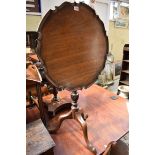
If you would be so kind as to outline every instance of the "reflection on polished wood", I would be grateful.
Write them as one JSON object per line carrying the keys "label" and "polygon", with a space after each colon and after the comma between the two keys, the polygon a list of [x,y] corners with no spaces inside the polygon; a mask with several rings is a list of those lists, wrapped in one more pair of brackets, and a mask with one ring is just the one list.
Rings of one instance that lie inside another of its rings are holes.
{"label": "reflection on polished wood", "polygon": [[[101,87],[96,85],[92,85],[91,87],[86,90],[78,91],[80,95],[79,98],[79,104],[83,109],[90,116],[87,118],[88,134],[89,138],[97,150],[97,154],[100,154],[105,151],[107,145],[112,141],[116,141],[121,138],[124,134],[128,132],[128,114],[127,103],[126,105],[127,100],[123,98],[118,96],[118,99],[114,100],[113,101],[111,97],[115,95],[109,91]],[[69,119],[64,121],[59,129],[56,134],[50,134],[54,140],[56,144],[54,151],[55,155],[93,155],[86,147],[86,146],[82,131],[79,125],[74,119]],[[28,122],[32,120],[33,117],[38,118],[39,116],[37,113],[39,112],[37,108],[33,109],[29,109],[27,117]],[[70,100],[70,92],[66,91],[59,92],[59,96],[64,100]],[[53,98],[53,95],[49,95],[43,98],[50,101],[50,98]],[[65,113],[69,112],[67,110],[61,113]]]}
{"label": "reflection on polished wood", "polygon": [[[125,99],[120,97],[113,101],[111,97],[115,95],[109,91],[101,87],[96,85],[92,85],[91,87],[86,90],[78,91],[79,95],[79,102],[78,100],[79,105],[89,116],[87,120],[88,132],[89,139],[97,150],[97,154],[102,153],[105,149],[105,145],[107,145],[112,141],[116,141],[120,138],[126,133],[128,132],[128,111],[126,103],[128,101]],[[51,134],[56,144],[55,153],[57,155],[83,155],[81,154],[89,155],[93,154],[87,149],[87,145],[85,144],[85,140],[81,129],[78,123],[75,120],[71,119],[69,120],[65,120],[62,124],[60,128],[57,132],[57,134]],[[65,90],[57,94],[64,100],[70,101],[70,91]],[[49,123],[56,123],[59,116],[55,115],[54,120],[49,120]],[[69,115],[68,109],[60,114]],[[51,95],[43,98],[49,98],[53,95]]]}

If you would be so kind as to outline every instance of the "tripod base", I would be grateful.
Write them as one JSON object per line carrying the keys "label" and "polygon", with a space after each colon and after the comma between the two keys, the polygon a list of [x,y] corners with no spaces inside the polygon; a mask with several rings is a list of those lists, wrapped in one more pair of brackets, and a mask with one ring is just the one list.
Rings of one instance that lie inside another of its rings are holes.
{"label": "tripod base", "polygon": [[47,128],[50,133],[56,133],[56,132],[60,127],[62,123],[65,119],[75,119],[80,125],[82,129],[84,138],[87,145],[87,148],[92,152],[95,154],[97,153],[95,148],[90,142],[88,138],[87,127],[86,119],[89,118],[87,117],[89,116],[84,114],[82,109],[74,110],[76,109],[71,109],[69,110],[64,110],[66,111],[59,113],[61,114],[58,114],[54,117],[48,121],[48,125]]}
{"label": "tripod base", "polygon": [[[88,115],[85,115],[82,109],[79,108],[77,103],[79,96],[79,95],[76,89],[75,91],[72,92],[71,95],[72,102],[63,102],[63,101],[58,99],[57,95],[57,91],[54,91],[54,97],[50,104],[46,104],[46,109],[45,107],[46,112],[44,110],[44,115],[43,112],[41,116],[43,116],[42,119],[44,120],[45,124],[45,125],[50,133],[55,133],[60,127],[62,123],[65,119],[75,119],[80,125],[82,129],[85,141],[89,150],[95,154],[97,153],[96,149],[95,148],[90,142],[88,138],[87,127],[86,118],[87,120]],[[42,104],[41,100],[39,100],[40,105],[42,105]],[[51,112],[55,114],[53,116],[51,113]],[[42,107],[41,109],[44,109],[43,106]],[[45,113],[47,114],[46,116]],[[46,103],[45,101],[44,103]],[[50,112],[49,110],[50,108]]]}

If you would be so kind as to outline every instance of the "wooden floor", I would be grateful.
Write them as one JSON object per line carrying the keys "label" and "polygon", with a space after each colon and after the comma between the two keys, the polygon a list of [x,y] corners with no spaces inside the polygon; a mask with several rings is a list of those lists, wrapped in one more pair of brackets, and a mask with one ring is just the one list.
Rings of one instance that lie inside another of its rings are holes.
{"label": "wooden floor", "polygon": [[[124,134],[128,132],[128,111],[126,103],[126,100],[120,97],[119,98],[115,100],[111,99],[111,95],[112,96],[116,95],[112,93],[103,88],[96,85],[94,85],[89,88],[85,90],[79,91],[80,96],[79,99],[79,104],[89,116],[87,120],[88,128],[88,135],[90,140],[97,150],[97,154],[101,154],[105,149],[105,146],[111,141],[116,141],[121,138]],[[75,120],[65,120],[62,125],[60,129],[58,130],[57,134],[53,134],[51,135],[54,140],[56,144],[55,150],[55,155],[92,155],[92,153],[88,150],[87,150],[80,126]],[[64,91],[59,93],[60,98],[70,98],[70,93],[66,91]],[[33,109],[33,114],[35,114],[35,117],[38,117],[36,107],[34,111]],[[26,118],[30,120],[30,116],[26,116],[28,117]],[[31,115],[31,119],[32,121],[32,117]]]}

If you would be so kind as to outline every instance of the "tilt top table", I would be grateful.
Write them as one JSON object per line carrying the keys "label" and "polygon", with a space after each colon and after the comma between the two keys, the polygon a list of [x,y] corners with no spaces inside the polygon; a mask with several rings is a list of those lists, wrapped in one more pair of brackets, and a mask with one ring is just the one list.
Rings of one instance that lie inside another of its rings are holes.
{"label": "tilt top table", "polygon": [[[104,24],[96,13],[95,10],[86,4],[81,2],[77,3],[64,2],[60,6],[55,8],[55,10],[49,10],[43,18],[40,24],[37,32],[38,34],[37,42],[36,53],[42,65],[42,74],[47,80],[49,84],[54,86],[57,89],[64,89],[70,91],[70,110],[68,113],[60,115],[55,124],[55,126],[49,120],[46,126],[50,133],[55,132],[59,129],[63,121],[67,119],[73,119],[78,122],[82,129],[84,138],[88,149],[96,155],[96,150],[89,140],[87,133],[87,125],[86,120],[88,116],[84,112],[78,105],[78,101],[79,97],[78,90],[89,87],[97,80],[98,76],[104,68],[107,55],[108,51],[108,38],[105,29]],[[51,105],[57,104],[55,102],[59,105],[59,101],[51,100]],[[63,109],[68,103],[60,105],[59,109]],[[41,100],[41,94],[40,95],[39,94]],[[40,99],[39,102],[42,102]],[[58,116],[54,116],[55,118]]]}

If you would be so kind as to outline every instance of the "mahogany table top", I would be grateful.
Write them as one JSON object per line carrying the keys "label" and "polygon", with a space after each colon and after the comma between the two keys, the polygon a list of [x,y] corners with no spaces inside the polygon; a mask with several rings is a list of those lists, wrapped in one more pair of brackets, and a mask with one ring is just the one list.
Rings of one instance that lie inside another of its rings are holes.
{"label": "mahogany table top", "polygon": [[89,87],[97,78],[100,73],[103,69],[105,65],[106,58],[108,51],[108,40],[104,26],[104,24],[96,14],[96,12],[89,6],[84,3],[73,3],[65,2],[54,10],[49,10],[42,20],[38,29],[39,36],[38,37],[38,42],[36,50],[40,60],[43,64],[45,68],[45,76],[52,84],[58,88],[64,88],[70,90],[85,88]]}
{"label": "mahogany table top", "polygon": [[[83,108],[84,112],[88,114],[89,116],[87,120],[88,130],[88,135],[90,140],[96,148],[99,155],[100,154],[105,150],[107,144],[112,141],[116,141],[122,137],[122,136],[128,132],[129,124],[128,111],[127,104],[127,100],[121,97],[119,97],[115,100],[111,99],[112,96],[116,95],[109,91],[101,87],[94,84],[86,90],[78,91],[80,95],[79,96],[79,104],[81,108]],[[81,128],[78,123],[74,120],[65,120],[62,125],[61,127],[57,132],[57,134],[53,134],[51,135],[54,140],[56,144],[55,151],[55,155],[92,155],[92,154],[86,147],[86,145],[83,137]],[[66,91],[59,92],[59,95],[63,100],[64,98],[69,99],[70,97],[70,92]]]}

